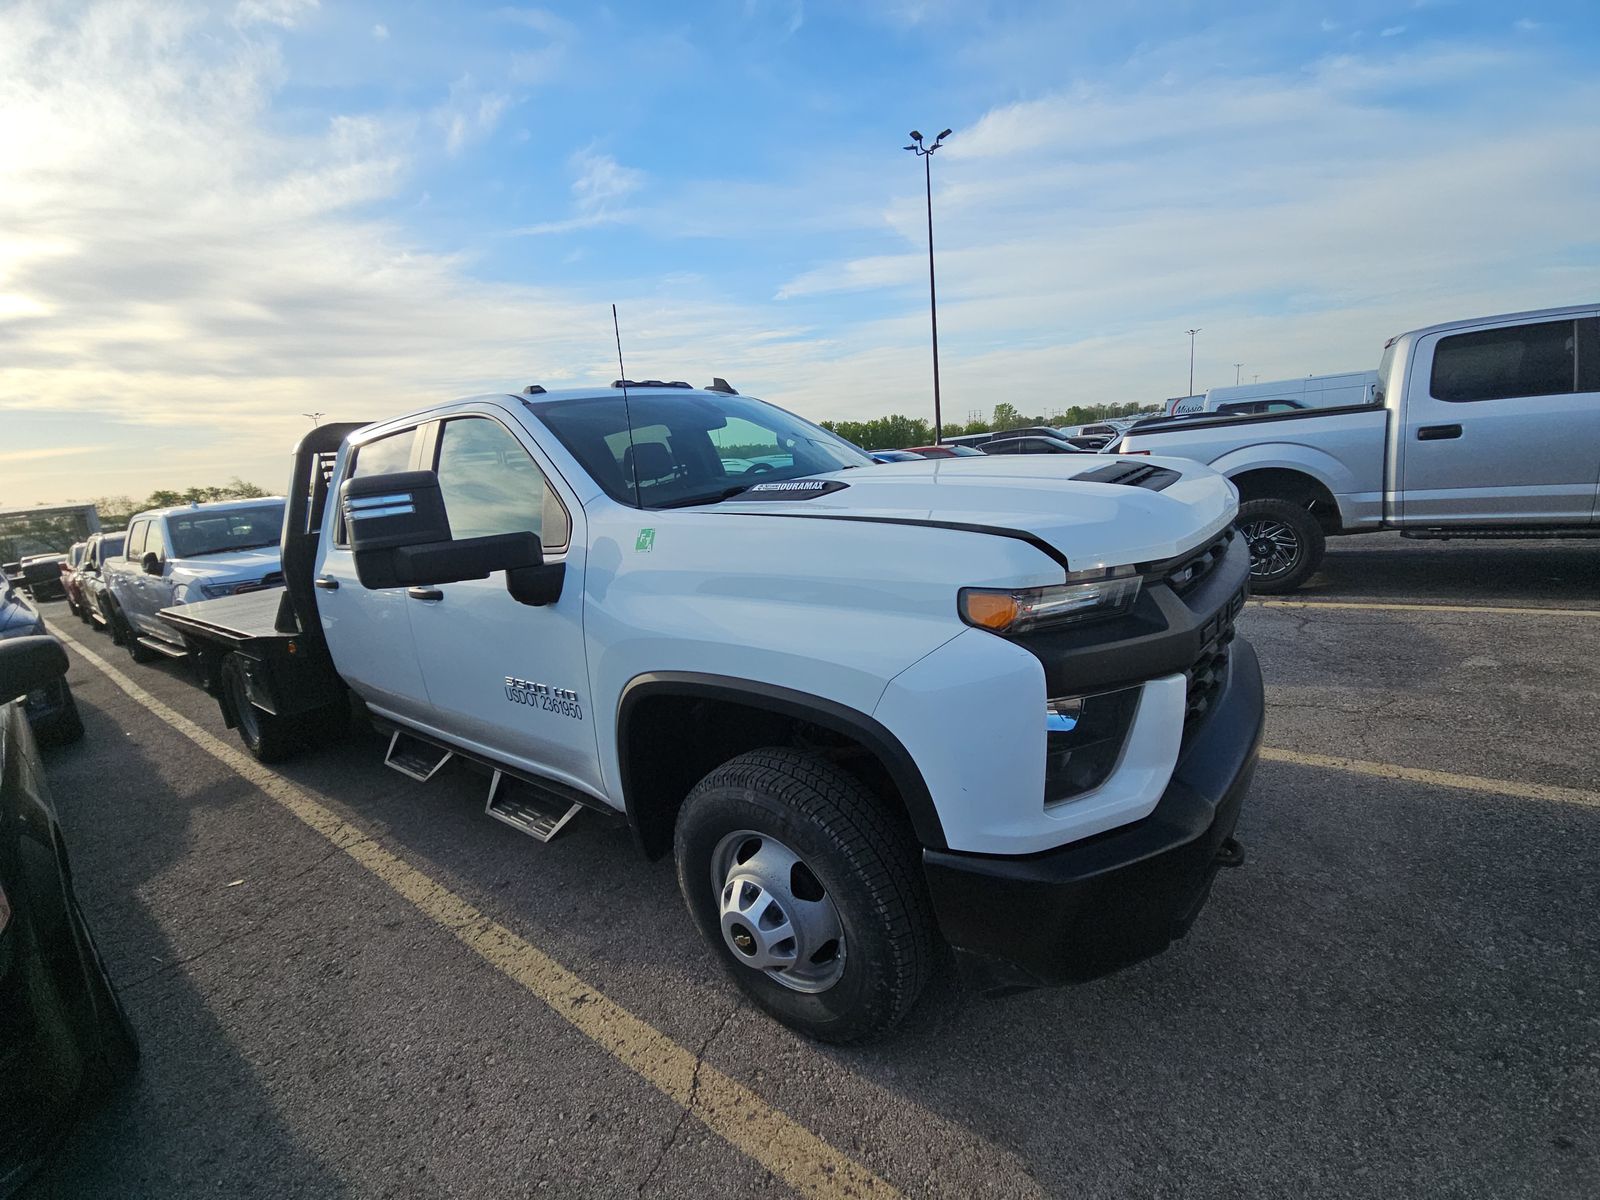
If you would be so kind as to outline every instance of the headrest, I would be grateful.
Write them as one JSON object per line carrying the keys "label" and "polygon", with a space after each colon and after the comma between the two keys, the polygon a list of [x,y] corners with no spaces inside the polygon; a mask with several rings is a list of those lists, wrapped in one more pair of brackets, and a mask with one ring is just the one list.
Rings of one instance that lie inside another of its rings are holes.
{"label": "headrest", "polygon": [[648,482],[671,476],[675,470],[675,463],[671,451],[665,444],[657,442],[647,442],[632,445],[625,451],[623,459],[624,474],[629,481]]}

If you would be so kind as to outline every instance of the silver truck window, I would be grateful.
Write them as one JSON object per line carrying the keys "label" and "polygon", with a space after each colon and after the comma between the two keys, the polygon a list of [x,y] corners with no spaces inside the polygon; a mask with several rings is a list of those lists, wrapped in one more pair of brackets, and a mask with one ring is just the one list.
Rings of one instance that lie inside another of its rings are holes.
{"label": "silver truck window", "polygon": [[[417,429],[413,427],[378,438],[351,449],[345,478],[406,471],[410,467]],[[334,544],[342,548],[348,548],[348,538],[343,516],[340,511],[336,525]]]}
{"label": "silver truck window", "polygon": [[1463,402],[1507,398],[1569,394],[1576,389],[1576,328],[1571,319],[1470,332],[1441,338],[1434,351],[1430,384],[1431,395],[1438,400]]}
{"label": "silver truck window", "polygon": [[179,559],[276,545],[280,543],[285,505],[280,501],[232,509],[201,509],[167,518],[172,554]]}
{"label": "silver truck window", "polygon": [[137,560],[142,558],[146,531],[149,525],[148,519],[134,522],[127,536],[125,553],[128,558]]}
{"label": "silver truck window", "polygon": [[539,535],[543,544],[553,550],[567,545],[570,521],[539,467],[513,435],[498,422],[481,416],[447,419],[440,428],[437,473],[453,538],[457,539],[527,531]]}

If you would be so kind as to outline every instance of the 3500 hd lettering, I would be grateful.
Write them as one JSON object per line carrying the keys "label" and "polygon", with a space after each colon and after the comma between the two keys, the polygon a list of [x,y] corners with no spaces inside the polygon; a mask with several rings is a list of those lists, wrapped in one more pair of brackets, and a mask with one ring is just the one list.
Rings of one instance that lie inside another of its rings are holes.
{"label": "3500 hd lettering", "polygon": [[1248,586],[1249,551],[1233,533],[1238,493],[1212,469],[1181,460],[962,458],[879,465],[824,430],[719,383],[706,390],[659,384],[467,398],[373,425],[322,425],[299,445],[281,545],[286,588],[167,610],[247,747],[263,761],[289,754],[304,734],[361,708],[390,738],[389,765],[425,779],[453,755],[489,769],[488,812],[543,840],[584,809],[625,819],[646,856],[673,853],[688,910],[733,979],[773,1016],[817,1038],[846,1042],[879,1033],[905,1015],[947,944],[977,977],[997,988],[1088,980],[1160,951],[1195,919],[1218,868],[1240,860],[1232,833],[1257,754],[1263,691],[1253,650],[1232,632]]}

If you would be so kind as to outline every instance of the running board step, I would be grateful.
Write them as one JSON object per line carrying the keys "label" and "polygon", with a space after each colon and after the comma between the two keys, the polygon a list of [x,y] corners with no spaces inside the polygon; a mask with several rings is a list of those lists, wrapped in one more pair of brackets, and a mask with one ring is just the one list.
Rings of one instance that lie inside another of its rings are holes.
{"label": "running board step", "polygon": [[453,752],[399,731],[392,733],[390,745],[384,761],[386,765],[415,780],[427,781],[453,757]]}
{"label": "running board step", "polygon": [[564,800],[530,783],[506,776],[496,769],[491,780],[485,810],[488,815],[509,825],[543,843],[551,841],[572,819],[583,808],[581,804]]}
{"label": "running board step", "polygon": [[174,646],[160,639],[148,636],[140,636],[136,639],[140,645],[171,659],[182,659],[187,657],[187,651],[184,647]]}

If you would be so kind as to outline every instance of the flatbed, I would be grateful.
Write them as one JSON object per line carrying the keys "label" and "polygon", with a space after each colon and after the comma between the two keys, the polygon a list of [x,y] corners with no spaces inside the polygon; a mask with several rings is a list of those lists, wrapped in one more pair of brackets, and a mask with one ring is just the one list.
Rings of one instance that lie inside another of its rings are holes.
{"label": "flatbed", "polygon": [[280,628],[280,613],[289,593],[280,587],[169,608],[161,610],[160,617],[183,634],[224,643],[236,649],[264,639],[278,639],[290,636]]}

